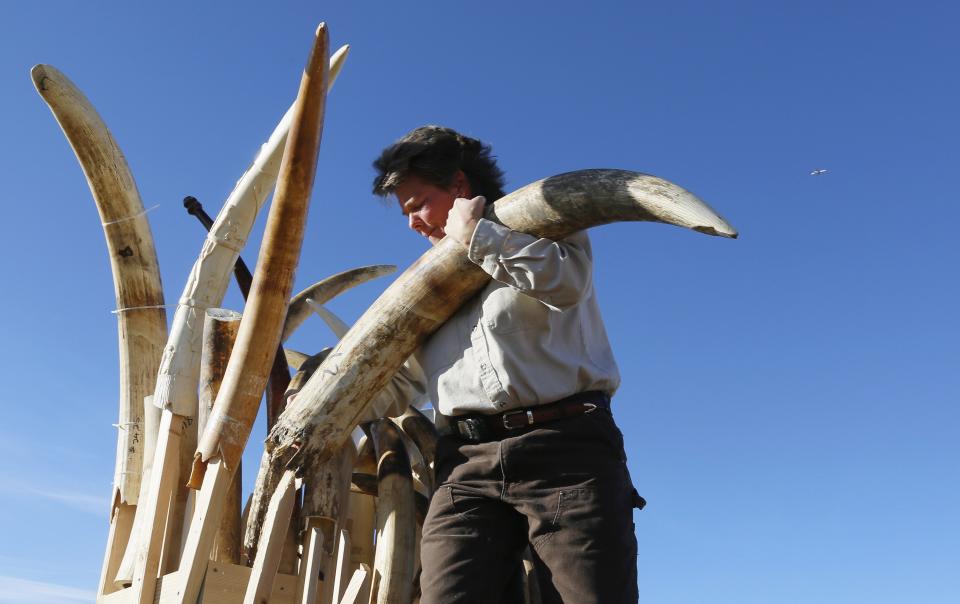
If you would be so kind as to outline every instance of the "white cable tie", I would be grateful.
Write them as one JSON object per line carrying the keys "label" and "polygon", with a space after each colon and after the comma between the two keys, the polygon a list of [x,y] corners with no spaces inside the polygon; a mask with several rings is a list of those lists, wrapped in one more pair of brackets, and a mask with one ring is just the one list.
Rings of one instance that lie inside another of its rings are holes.
{"label": "white cable tie", "polygon": [[196,309],[200,311],[205,311],[210,308],[209,304],[202,303],[196,299],[191,297],[182,297],[178,302],[178,306],[183,306]]}
{"label": "white cable tie", "polygon": [[104,227],[110,225],[116,224],[122,222],[132,220],[144,215],[149,212],[159,207],[160,207],[159,203],[136,214],[114,220],[101,223]]}
{"label": "white cable tie", "polygon": [[169,305],[149,305],[145,306],[129,307],[111,310],[111,314],[118,314],[124,312],[139,310],[152,309],[164,309],[169,307]]}
{"label": "white cable tie", "polygon": [[127,426],[134,425],[139,425],[139,422],[127,422],[123,423],[117,423],[111,424],[112,426],[121,430],[126,430]]}
{"label": "white cable tie", "polygon": [[232,239],[228,237],[218,237],[212,231],[207,233],[207,240],[216,245],[221,246],[231,251],[235,252],[239,255],[241,252],[245,242],[244,241],[236,242]]}

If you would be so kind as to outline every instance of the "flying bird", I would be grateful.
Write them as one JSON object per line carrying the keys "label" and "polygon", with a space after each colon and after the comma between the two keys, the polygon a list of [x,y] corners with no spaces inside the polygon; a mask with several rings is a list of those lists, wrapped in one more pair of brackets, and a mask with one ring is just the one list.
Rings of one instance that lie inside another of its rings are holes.
{"label": "flying bird", "polygon": [[818,176],[826,173],[829,171],[826,169],[816,169],[810,172],[811,177],[812,176]]}

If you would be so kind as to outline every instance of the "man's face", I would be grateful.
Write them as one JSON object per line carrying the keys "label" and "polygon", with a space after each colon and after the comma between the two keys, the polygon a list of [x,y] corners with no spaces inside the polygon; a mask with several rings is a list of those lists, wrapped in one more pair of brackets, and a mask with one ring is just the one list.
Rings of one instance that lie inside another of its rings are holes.
{"label": "man's face", "polygon": [[444,228],[447,222],[447,218],[455,199],[460,196],[462,186],[457,182],[461,179],[455,178],[452,186],[445,188],[432,184],[415,175],[409,175],[395,188],[395,193],[403,214],[408,217],[408,224],[409,228],[428,238],[433,246],[445,236]]}

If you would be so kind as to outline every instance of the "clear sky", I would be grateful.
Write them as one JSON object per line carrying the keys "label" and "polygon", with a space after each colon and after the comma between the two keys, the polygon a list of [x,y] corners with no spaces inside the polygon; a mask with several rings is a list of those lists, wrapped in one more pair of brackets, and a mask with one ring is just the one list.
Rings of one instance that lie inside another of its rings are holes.
{"label": "clear sky", "polygon": [[[614,402],[635,483],[650,505],[636,516],[640,597],[648,603],[947,603],[960,595],[960,452],[957,205],[959,8],[948,2],[603,2],[343,3],[164,2],[7,2],[0,22],[0,156],[5,204],[0,230],[2,410],[0,425],[0,603],[91,601],[106,541],[116,433],[118,377],[113,288],[100,221],[77,160],[28,76],[31,65],[48,62],[64,72],[88,95],[120,143],[150,214],[168,304],[175,304],[202,243],[202,229],[180,206],[184,195],[195,195],[214,215],[295,95],[316,24],[327,21],[333,46],[350,43],[351,54],[329,100],[317,178],[295,290],[349,267],[387,262],[404,268],[425,251],[426,240],[407,230],[398,209],[371,196],[372,161],[382,147],[417,125],[440,122],[492,143],[512,189],[556,173],[591,167],[624,168],[656,174],[696,192],[740,230],[737,242],[645,222],[611,225],[592,231],[600,302],[624,380]],[[329,306],[353,322],[390,279],[364,285]],[[295,336],[292,347],[313,352],[333,341],[316,317]],[[262,220],[243,257],[255,261]],[[223,305],[237,309],[243,305],[233,285]],[[261,426],[247,449],[258,457]]]}

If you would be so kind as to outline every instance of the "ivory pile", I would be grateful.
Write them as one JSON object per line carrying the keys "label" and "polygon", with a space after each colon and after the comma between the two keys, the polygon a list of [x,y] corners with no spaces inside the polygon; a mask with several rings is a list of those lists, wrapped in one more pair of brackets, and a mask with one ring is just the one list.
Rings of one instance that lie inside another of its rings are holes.
{"label": "ivory pile", "polygon": [[[114,276],[120,344],[120,390],[119,433],[108,539],[98,589],[98,603],[202,602],[407,603],[417,600],[419,528],[435,485],[433,470],[437,431],[429,419],[413,406],[400,417],[378,419],[357,429],[382,389],[421,343],[489,279],[453,241],[443,240],[400,276],[350,329],[322,305],[351,286],[391,271],[392,267],[366,267],[331,276],[291,298],[321,141],[327,93],[347,55],[346,45],[329,57],[327,28],[320,24],[296,99],[215,217],[204,219],[209,230],[178,301],[169,331],[153,238],[134,179],[115,140],[89,101],[63,74],[47,64],[32,68],[33,82],[75,150],[100,213]],[[617,170],[588,170],[551,177],[515,191],[487,209],[487,218],[525,232],[552,238],[613,221],[657,221],[716,235],[736,238],[736,232],[698,198],[674,184],[652,176]],[[276,186],[243,314],[219,308],[259,210]],[[241,460],[265,391],[269,432],[251,499],[242,507]],[[284,343],[314,310],[342,337],[336,347],[307,354],[284,348]],[[528,601],[538,600],[531,586]]]}

